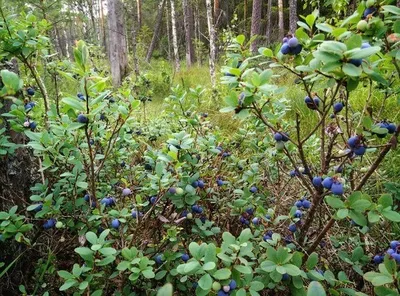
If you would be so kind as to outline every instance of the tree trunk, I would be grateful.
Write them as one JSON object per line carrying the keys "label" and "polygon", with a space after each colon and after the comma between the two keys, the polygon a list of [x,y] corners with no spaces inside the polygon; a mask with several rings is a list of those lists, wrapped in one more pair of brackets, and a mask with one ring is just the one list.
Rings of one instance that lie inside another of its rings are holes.
{"label": "tree trunk", "polygon": [[220,1],[218,0],[214,0],[214,16],[215,28],[217,28],[219,23],[220,11]]}
{"label": "tree trunk", "polygon": [[176,0],[170,0],[171,8],[171,18],[172,30],[173,42],[173,46],[175,62],[175,71],[179,72],[180,70],[179,50],[178,47],[176,21],[175,5],[174,1]]}
{"label": "tree trunk", "polygon": [[119,0],[108,0],[108,21],[109,43],[109,56],[111,68],[111,73],[113,84],[116,87],[120,85],[123,79],[127,73],[128,62],[127,55],[127,45],[125,31],[125,27],[123,11],[123,3]]}
{"label": "tree trunk", "polygon": [[[253,0],[252,16],[251,29],[251,37],[257,36],[260,35],[261,18],[262,6],[262,0]],[[254,40],[251,45],[251,51],[253,54],[257,53],[258,44],[257,40]]]}
{"label": "tree trunk", "polygon": [[248,6],[248,0],[244,0],[244,6],[243,11],[244,15],[243,16],[243,27],[244,27],[243,31],[246,36],[247,26],[247,16],[248,12],[247,14]]}
{"label": "tree trunk", "polygon": [[171,61],[173,60],[173,57],[171,47],[171,42],[172,38],[171,33],[170,16],[170,15],[168,7],[168,3],[166,6],[166,19],[167,33],[168,49],[167,47],[168,60]]}
{"label": "tree trunk", "polygon": [[[10,208],[15,205],[25,207],[31,194],[30,188],[41,179],[38,173],[38,166],[33,160],[32,154],[29,148],[25,147],[26,142],[26,138],[23,133],[18,133],[12,130],[6,116],[0,122],[0,129],[5,129],[4,134],[1,135],[0,138],[8,137],[8,141],[17,144],[21,144],[21,147],[15,150],[14,154],[8,154],[0,157],[0,201],[0,211],[8,210]],[[7,70],[15,73],[19,75],[18,61],[14,58],[10,61],[5,61],[0,64],[0,70]],[[2,105],[0,108],[0,115],[4,113],[10,112],[13,101],[12,99],[2,99]],[[17,97],[23,98],[22,92],[20,92],[15,95]],[[0,78],[0,88],[4,87]]]}
{"label": "tree trunk", "polygon": [[266,37],[267,45],[270,45],[271,43],[271,35],[272,29],[271,31],[272,25],[272,0],[268,0],[267,12],[266,21],[267,21],[266,28]]}
{"label": "tree trunk", "polygon": [[297,16],[297,0],[290,0],[289,3],[289,24],[290,24],[289,28],[290,32],[294,34],[296,30],[297,26],[298,17]]}
{"label": "tree trunk", "polygon": [[278,25],[279,29],[279,38],[283,38],[284,34],[285,36],[284,23],[283,5],[283,0],[278,0],[278,7],[279,23]]}
{"label": "tree trunk", "polygon": [[161,2],[159,2],[158,9],[155,26],[153,36],[147,53],[146,58],[146,62],[149,63],[154,50],[156,45],[156,43],[159,38],[159,34],[161,26],[164,8],[164,7],[166,0],[161,0]]}
{"label": "tree trunk", "polygon": [[104,19],[104,15],[103,0],[99,0],[100,10],[101,25],[102,29],[102,44],[105,50],[107,50],[107,37],[105,25]]}
{"label": "tree trunk", "polygon": [[182,3],[183,7],[184,23],[185,30],[186,52],[186,63],[188,68],[192,66],[192,63],[194,63],[194,50],[192,37],[193,29],[193,12],[191,8],[188,3],[188,0],[183,0]]}
{"label": "tree trunk", "polygon": [[132,17],[133,17],[132,24],[132,50],[134,66],[135,75],[138,77],[140,74],[139,67],[139,63],[137,55],[137,45],[136,47],[137,39],[137,30],[138,24],[137,20],[138,20],[133,8]]}
{"label": "tree trunk", "polygon": [[142,0],[137,0],[137,12],[138,26],[138,30],[140,30],[142,25]]}
{"label": "tree trunk", "polygon": [[209,32],[210,48],[209,63],[211,80],[213,88],[217,87],[216,86],[216,75],[215,71],[216,53],[216,40],[215,28],[213,23],[213,19],[212,8],[211,0],[206,0],[207,20],[208,28]]}

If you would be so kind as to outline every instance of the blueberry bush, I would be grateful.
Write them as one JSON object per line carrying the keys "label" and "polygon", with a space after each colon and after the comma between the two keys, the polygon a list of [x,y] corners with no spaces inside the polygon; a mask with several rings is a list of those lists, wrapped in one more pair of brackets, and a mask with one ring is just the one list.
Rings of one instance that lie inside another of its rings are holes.
{"label": "blueberry bush", "polygon": [[[0,263],[0,278],[5,279],[27,255],[33,268],[29,280],[19,285],[20,294],[27,295],[180,295],[186,294],[227,296],[262,295],[400,295],[400,242],[395,239],[399,234],[399,186],[395,179],[378,186],[388,179],[385,160],[398,158],[397,141],[400,130],[398,111],[389,110],[388,104],[398,110],[400,90],[400,8],[367,0],[352,16],[331,25],[315,11],[298,22],[299,29],[283,38],[282,43],[270,48],[260,47],[258,55],[252,56],[243,34],[229,40],[218,92],[224,102],[220,104],[214,92],[199,86],[192,88],[176,85],[166,99],[164,111],[155,117],[146,116],[146,105],[150,104],[153,93],[151,82],[145,75],[136,81],[127,79],[119,89],[111,88],[109,78],[97,68],[89,45],[79,40],[73,50],[74,61],[60,61],[50,54],[52,46],[46,35],[48,24],[31,15],[7,16],[1,11],[0,49],[4,62],[15,61],[21,66],[20,74],[7,70],[1,70],[1,102],[11,99],[11,107],[1,115],[6,125],[0,131],[0,156],[9,157],[21,149],[28,149],[40,175],[30,189],[30,200],[0,212],[0,253],[5,260]],[[210,100],[238,124],[224,130],[212,121],[213,112],[203,109]],[[291,87],[302,97],[301,108],[294,108],[286,94],[291,91],[281,85],[282,76],[294,81]],[[22,133],[25,143],[17,144],[10,141],[9,132]],[[382,100],[378,107],[371,105],[372,96]]]}

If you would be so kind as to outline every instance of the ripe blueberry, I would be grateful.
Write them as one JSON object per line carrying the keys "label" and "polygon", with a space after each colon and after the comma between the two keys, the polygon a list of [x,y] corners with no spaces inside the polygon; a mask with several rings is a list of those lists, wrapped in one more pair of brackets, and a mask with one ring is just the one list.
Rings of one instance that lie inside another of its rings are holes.
{"label": "ripe blueberry", "polygon": [[182,254],[181,259],[185,262],[187,262],[189,259],[190,258],[188,254]]}
{"label": "ripe blueberry", "polygon": [[288,226],[289,231],[293,233],[296,232],[297,228],[295,224],[291,224],[290,226],[289,224],[289,228]]}
{"label": "ripe blueberry", "polygon": [[333,182],[332,178],[330,177],[326,177],[328,178],[325,178],[322,182],[323,187],[329,190],[331,189]]}
{"label": "ripe blueberry", "polygon": [[113,219],[111,225],[114,229],[118,229],[120,225],[120,221],[117,219]]}
{"label": "ripe blueberry", "polygon": [[85,115],[81,114],[79,114],[77,118],[77,121],[80,123],[84,123],[84,124],[88,123],[88,119]]}
{"label": "ripe blueberry", "polygon": [[334,182],[331,187],[331,190],[334,195],[342,195],[344,192],[344,188],[342,183],[338,182]]}
{"label": "ripe blueberry", "polygon": [[312,182],[315,187],[320,187],[322,184],[322,179],[323,181],[322,177],[318,176],[317,176],[313,178]]}

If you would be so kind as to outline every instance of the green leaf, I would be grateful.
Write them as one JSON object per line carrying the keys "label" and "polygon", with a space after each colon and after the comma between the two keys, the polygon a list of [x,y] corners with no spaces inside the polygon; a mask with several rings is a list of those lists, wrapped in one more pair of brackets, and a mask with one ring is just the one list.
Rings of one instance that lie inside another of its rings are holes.
{"label": "green leaf", "polygon": [[254,290],[255,291],[262,291],[260,290],[264,289],[264,284],[262,282],[258,281],[253,281],[251,282],[250,283],[250,289]]}
{"label": "green leaf", "polygon": [[364,279],[372,283],[372,285],[376,286],[380,286],[391,283],[394,281],[393,277],[389,275],[376,272],[367,272],[364,276],[363,275]]}
{"label": "green leaf", "polygon": [[253,236],[250,229],[248,228],[247,228],[243,230],[238,238],[238,239],[240,243],[247,242],[250,238],[254,237]]}
{"label": "green leaf", "polygon": [[143,276],[147,279],[151,279],[155,277],[155,274],[152,269],[146,269],[141,272]]}
{"label": "green leaf", "polygon": [[203,267],[203,270],[208,271],[214,269],[216,266],[217,265],[213,262],[207,262],[203,265],[202,269]]}
{"label": "green leaf", "polygon": [[262,270],[263,270],[269,273],[270,272],[274,271],[275,270],[277,266],[273,261],[267,260],[265,261],[263,261],[260,266]]}
{"label": "green leaf", "polygon": [[309,284],[307,292],[307,296],[326,296],[326,293],[323,286],[318,282],[317,281],[313,281]]}
{"label": "green leaf", "polygon": [[158,296],[173,296],[173,285],[169,283],[168,283],[163,286],[163,287],[158,290],[157,295]]}
{"label": "green leaf", "polygon": [[115,261],[116,258],[113,256],[108,256],[96,263],[97,266],[105,266]]}
{"label": "green leaf", "polygon": [[236,37],[236,40],[240,45],[244,45],[243,44],[245,40],[245,36],[244,35],[240,35]]}
{"label": "green leaf", "polygon": [[[345,41],[345,43],[347,47],[348,50],[351,50],[356,48],[360,48],[362,44],[362,37],[360,35],[356,34],[353,35]],[[345,54],[346,56],[346,53]]]}
{"label": "green leaf", "polygon": [[333,30],[331,26],[327,24],[323,23],[320,23],[316,24],[316,27],[320,30],[324,32],[331,33]]}
{"label": "green leaf", "polygon": [[6,88],[8,94],[13,94],[17,92],[22,86],[23,82],[22,81],[16,73],[7,70],[3,70],[0,72],[1,78],[3,83]]}
{"label": "green leaf", "polygon": [[286,269],[286,273],[292,276],[297,276],[301,274],[301,270],[296,266],[292,264],[286,264],[282,266]]}
{"label": "green leaf", "polygon": [[196,272],[201,266],[199,262],[197,261],[191,261],[185,264],[184,265],[184,273],[186,274],[190,274]]}
{"label": "green leaf", "polygon": [[267,48],[265,48],[262,53],[265,57],[272,57],[273,55],[273,51],[271,49]]}
{"label": "green leaf", "polygon": [[59,276],[65,279],[72,279],[75,277],[72,274],[66,271],[62,270],[61,270],[57,272]]}
{"label": "green leaf", "polygon": [[198,282],[198,284],[203,290],[207,290],[211,289],[213,281],[210,275],[206,273],[206,274],[203,275]]}
{"label": "green leaf", "polygon": [[117,252],[114,248],[108,247],[107,248],[103,248],[99,249],[99,252],[104,255],[106,256],[113,255]]}
{"label": "green leaf", "polygon": [[235,269],[239,272],[243,274],[251,274],[252,272],[252,268],[248,266],[239,265],[235,265],[234,268]]}
{"label": "green leaf", "polygon": [[336,215],[339,220],[343,219],[347,217],[349,213],[349,210],[347,209],[341,209],[337,211]]}
{"label": "green leaf", "polygon": [[59,289],[60,291],[64,291],[72,287],[77,285],[78,283],[78,281],[74,279],[70,279],[66,281]]}
{"label": "green leaf", "polygon": [[75,248],[75,252],[82,256],[84,256],[93,255],[93,251],[86,247],[77,247],[79,248]]}
{"label": "green leaf", "polygon": [[366,226],[367,224],[367,220],[365,216],[362,213],[358,212],[353,211],[355,210],[350,210],[352,211],[349,211],[349,217],[357,224],[361,226]]}
{"label": "green leaf", "polygon": [[342,68],[343,72],[347,75],[353,77],[359,77],[362,73],[362,71],[360,67],[356,67],[355,65],[349,63],[345,63]]}
{"label": "green leaf", "polygon": [[200,248],[199,244],[198,244],[195,242],[191,242],[189,245],[189,251],[191,254],[195,259],[199,260],[201,259]]}
{"label": "green leaf", "polygon": [[400,222],[400,214],[394,211],[390,210],[384,210],[383,212],[382,210],[382,215],[387,219],[394,222]]}
{"label": "green leaf", "polygon": [[85,236],[88,241],[93,245],[97,243],[97,235],[93,232],[87,232]]}
{"label": "green leaf", "polygon": [[345,208],[344,202],[340,199],[336,197],[331,196],[327,196],[326,198],[325,196],[325,202],[326,200],[327,204],[333,208],[337,208],[339,209],[341,208]]}
{"label": "green leaf", "polygon": [[378,199],[378,203],[384,208],[386,208],[393,205],[393,199],[391,194],[384,194]]}
{"label": "green leaf", "polygon": [[229,279],[231,275],[231,271],[229,269],[225,268],[222,269],[218,270],[213,274],[213,276],[214,278],[220,280],[224,280]]}
{"label": "green leaf", "polygon": [[66,97],[67,98],[63,98],[62,101],[64,103],[73,109],[81,111],[86,111],[86,109],[83,103],[77,99],[76,98]]}
{"label": "green leaf", "polygon": [[361,49],[354,49],[350,51],[345,52],[345,56],[348,58],[353,59],[364,59],[373,55],[381,51],[380,47],[376,46],[374,46],[372,47]]}
{"label": "green leaf", "polygon": [[371,206],[371,202],[365,199],[360,199],[351,204],[351,208],[359,212],[363,212]]}
{"label": "green leaf", "polygon": [[318,262],[318,254],[314,252],[308,257],[308,258],[306,262],[306,266],[308,270],[314,269],[315,265],[316,266]]}

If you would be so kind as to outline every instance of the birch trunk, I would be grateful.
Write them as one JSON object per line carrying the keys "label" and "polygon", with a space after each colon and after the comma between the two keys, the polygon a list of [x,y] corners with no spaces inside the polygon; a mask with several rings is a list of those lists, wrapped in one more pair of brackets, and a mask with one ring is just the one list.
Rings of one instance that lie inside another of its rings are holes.
{"label": "birch trunk", "polygon": [[216,39],[215,28],[213,22],[213,17],[211,0],[206,0],[207,21],[209,33],[210,47],[209,63],[211,80],[213,88],[217,87],[216,86],[216,74],[215,70],[216,54]]}
{"label": "birch trunk", "polygon": [[183,0],[182,3],[184,19],[185,34],[186,48],[186,63],[188,68],[192,66],[192,64],[194,61],[194,50],[192,37],[193,27],[193,12],[191,8],[188,3],[188,0]]}
{"label": "birch trunk", "polygon": [[278,25],[279,29],[279,38],[283,38],[284,34],[285,36],[284,23],[283,5],[283,0],[278,0],[278,7],[279,23]]}

